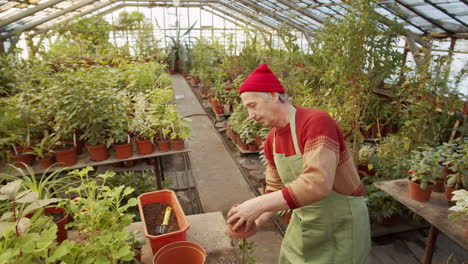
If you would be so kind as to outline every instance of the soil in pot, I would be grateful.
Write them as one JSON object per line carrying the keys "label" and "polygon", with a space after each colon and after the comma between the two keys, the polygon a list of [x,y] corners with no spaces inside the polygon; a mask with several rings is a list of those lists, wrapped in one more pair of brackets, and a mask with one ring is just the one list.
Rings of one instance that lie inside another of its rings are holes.
{"label": "soil in pot", "polygon": [[[166,208],[171,205],[164,203],[148,203],[143,208],[143,212],[145,219],[147,229],[149,234],[155,236],[159,235],[156,232],[156,227],[162,225]],[[177,219],[173,209],[169,219],[168,228],[168,233],[180,230],[179,229]]]}

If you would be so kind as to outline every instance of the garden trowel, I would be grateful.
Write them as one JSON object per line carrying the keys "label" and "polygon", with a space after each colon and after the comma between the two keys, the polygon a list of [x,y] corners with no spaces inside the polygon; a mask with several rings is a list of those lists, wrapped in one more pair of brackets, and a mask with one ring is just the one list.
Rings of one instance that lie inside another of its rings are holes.
{"label": "garden trowel", "polygon": [[170,217],[171,211],[172,210],[171,207],[167,207],[165,211],[163,222],[161,226],[157,226],[156,228],[156,232],[158,235],[163,234],[167,232],[169,227],[168,225]]}

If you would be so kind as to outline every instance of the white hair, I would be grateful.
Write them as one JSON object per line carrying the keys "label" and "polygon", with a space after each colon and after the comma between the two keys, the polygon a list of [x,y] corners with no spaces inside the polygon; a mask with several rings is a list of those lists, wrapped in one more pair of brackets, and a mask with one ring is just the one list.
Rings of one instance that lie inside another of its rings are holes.
{"label": "white hair", "polygon": [[[265,98],[263,99],[271,100],[272,96],[271,98],[270,92],[251,92],[251,93],[259,96]],[[289,102],[289,100],[288,96],[283,93],[277,93],[280,101],[283,103]]]}

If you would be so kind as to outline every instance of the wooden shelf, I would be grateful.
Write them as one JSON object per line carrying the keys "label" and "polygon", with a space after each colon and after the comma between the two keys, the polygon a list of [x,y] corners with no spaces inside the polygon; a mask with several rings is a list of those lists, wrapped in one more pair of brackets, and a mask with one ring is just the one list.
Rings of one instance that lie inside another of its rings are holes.
{"label": "wooden shelf", "polygon": [[[185,142],[186,146],[185,150],[177,151],[167,151],[165,152],[155,151],[151,154],[143,155],[138,154],[134,147],[133,156],[125,159],[117,159],[113,150],[109,148],[110,157],[103,161],[91,161],[88,153],[87,152],[86,148],[83,148],[83,153],[78,156],[78,161],[75,165],[66,167],[61,167],[55,164],[51,167],[47,169],[41,168],[37,162],[32,167],[35,174],[41,174],[47,171],[48,173],[53,172],[60,169],[64,169],[69,170],[78,169],[90,166],[99,166],[111,164],[121,162],[141,159],[158,157],[163,156],[176,154],[188,152],[192,151],[187,147],[187,142]],[[0,167],[0,173],[4,173],[9,174],[16,176],[20,175],[15,169],[5,165],[3,163]],[[23,169],[26,173],[28,172],[24,169]]]}
{"label": "wooden shelf", "polygon": [[243,149],[238,145],[233,142],[236,147],[237,147],[241,154],[257,154],[259,153],[258,149],[257,151],[241,150]]}
{"label": "wooden shelf", "polygon": [[468,240],[465,236],[466,228],[466,223],[462,221],[464,220],[452,221],[448,219],[449,212],[448,208],[450,207],[448,203],[444,198],[444,193],[432,192],[430,200],[426,202],[420,202],[410,198],[408,192],[408,179],[400,179],[398,180],[385,181],[373,183],[376,186],[406,206],[415,213],[422,217],[432,225],[444,233],[449,237],[458,243],[466,249],[468,249]]}

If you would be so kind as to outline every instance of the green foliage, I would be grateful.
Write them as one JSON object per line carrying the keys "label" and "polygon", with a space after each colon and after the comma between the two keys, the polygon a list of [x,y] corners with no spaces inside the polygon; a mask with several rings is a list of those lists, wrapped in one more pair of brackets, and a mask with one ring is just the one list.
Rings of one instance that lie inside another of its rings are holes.
{"label": "green foliage", "polygon": [[63,22],[55,26],[53,30],[57,34],[57,38],[55,40],[50,46],[48,50],[44,55],[48,58],[82,57],[93,57],[105,50],[109,50],[112,45],[108,42],[111,29],[111,25],[101,17],[92,17],[83,19],[78,18],[68,21]]}
{"label": "green foliage", "polygon": [[168,55],[169,69],[175,71],[179,71],[188,59],[190,52],[189,48],[190,42],[188,38],[188,35],[194,27],[196,25],[197,21],[196,21],[184,32],[181,31],[180,25],[180,21],[176,19],[176,29],[175,36],[165,35],[165,38],[169,38],[170,42],[166,48],[166,52]]}
{"label": "green foliage", "polygon": [[450,142],[446,142],[437,148],[437,151],[441,158],[440,162],[449,169],[452,173],[447,176],[447,186],[458,189],[468,187],[468,139],[464,138],[459,138]]}
{"label": "green foliage", "polygon": [[134,254],[131,242],[126,240],[131,236],[130,232],[124,230],[133,220],[134,216],[126,213],[128,209],[136,205],[137,201],[134,197],[123,203],[124,197],[132,193],[135,189],[121,185],[112,189],[106,185],[107,180],[115,175],[115,173],[109,172],[95,176],[97,178],[90,178],[89,173],[92,169],[90,166],[80,171],[76,170],[69,173],[80,178],[80,186],[69,188],[66,194],[71,194],[79,197],[72,200],[67,200],[62,202],[62,206],[74,217],[74,221],[66,226],[76,228],[86,242],[70,252],[65,256],[62,259],[71,263],[83,263],[88,261],[117,263],[123,261],[129,261],[133,259]]}
{"label": "green foliage", "polygon": [[254,255],[256,248],[255,242],[253,241],[250,242],[245,239],[242,239],[238,241],[238,248],[240,251],[241,259],[240,263],[243,264],[255,264],[256,262],[256,258]]}
{"label": "green foliage", "polygon": [[411,171],[410,180],[416,183],[420,184],[422,190],[425,190],[429,184],[433,184],[440,176],[440,171],[444,168],[439,164],[442,160],[440,154],[433,148],[427,147],[422,149],[422,151],[414,151],[410,160],[409,159],[410,171]]}
{"label": "green foliage", "polygon": [[366,184],[365,187],[366,196],[365,199],[367,206],[369,210],[369,215],[371,219],[380,224],[385,219],[383,218],[388,218],[395,214],[399,214],[403,212],[405,207],[400,203],[394,199],[389,195],[377,188],[373,183],[373,181],[379,181],[371,177],[367,177],[362,180],[366,181],[370,181],[370,184]]}
{"label": "green foliage", "polygon": [[411,153],[409,146],[409,141],[399,134],[393,134],[388,137],[383,139],[376,147],[376,154],[368,158],[373,167],[376,172],[377,177],[389,180],[394,179],[399,179],[404,178],[408,176],[408,160],[410,159]]}
{"label": "green foliage", "polygon": [[194,44],[191,50],[192,66],[190,72],[201,80],[206,84],[210,86],[216,81],[223,81],[226,74],[221,66],[221,60],[224,52],[218,43],[214,40],[210,40],[203,38],[199,38]]}

